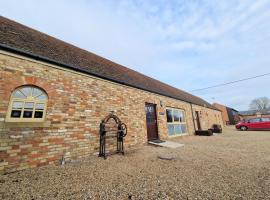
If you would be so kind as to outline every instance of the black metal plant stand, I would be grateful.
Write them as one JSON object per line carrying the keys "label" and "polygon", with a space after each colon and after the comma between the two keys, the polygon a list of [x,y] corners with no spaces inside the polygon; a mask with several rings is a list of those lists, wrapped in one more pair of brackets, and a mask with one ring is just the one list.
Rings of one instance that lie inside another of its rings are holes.
{"label": "black metal plant stand", "polygon": [[[117,141],[117,148],[116,153],[120,153],[124,155],[124,138],[127,134],[127,128],[126,124],[122,123],[120,119],[115,115],[112,113],[105,118],[104,118],[100,124],[100,146],[99,157],[104,157],[105,160],[107,158],[106,147],[106,143],[107,133],[110,132],[110,137],[116,137]],[[116,130],[112,130],[107,128],[107,125],[108,123],[112,118],[116,124],[117,128]]]}

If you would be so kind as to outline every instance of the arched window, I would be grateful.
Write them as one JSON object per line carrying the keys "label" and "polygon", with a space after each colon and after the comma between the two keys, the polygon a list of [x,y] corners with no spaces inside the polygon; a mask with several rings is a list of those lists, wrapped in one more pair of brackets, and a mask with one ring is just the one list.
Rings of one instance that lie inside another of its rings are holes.
{"label": "arched window", "polygon": [[41,89],[37,87],[33,86],[23,86],[18,88],[12,93],[12,95],[10,101],[7,118],[6,121],[11,122],[40,122],[44,121],[45,117],[48,98],[47,94]]}

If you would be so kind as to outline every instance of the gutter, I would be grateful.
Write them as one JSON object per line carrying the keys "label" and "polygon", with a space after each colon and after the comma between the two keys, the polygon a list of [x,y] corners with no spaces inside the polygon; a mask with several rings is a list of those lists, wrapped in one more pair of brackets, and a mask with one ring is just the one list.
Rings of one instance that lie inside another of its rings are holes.
{"label": "gutter", "polygon": [[[146,91],[152,93],[167,97],[171,98],[185,102],[192,104],[193,104],[204,107],[204,105],[201,105],[188,101],[178,98],[172,97],[174,96],[167,95],[154,91],[141,87],[132,85],[125,82],[121,81],[111,78],[107,77],[91,72],[81,69],[79,69],[71,65],[60,62],[52,59],[29,52],[3,44],[0,44],[0,50],[2,50],[17,54],[39,61],[47,62],[47,63],[60,66],[71,70],[87,74],[93,76],[103,79],[120,84],[128,86],[134,88]],[[213,110],[215,110],[217,109],[206,107]]]}

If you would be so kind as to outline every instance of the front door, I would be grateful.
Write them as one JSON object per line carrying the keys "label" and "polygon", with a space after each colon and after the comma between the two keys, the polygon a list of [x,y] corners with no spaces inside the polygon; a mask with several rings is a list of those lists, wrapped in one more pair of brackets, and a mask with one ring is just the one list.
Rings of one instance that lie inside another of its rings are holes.
{"label": "front door", "polygon": [[197,124],[197,130],[201,130],[200,118],[199,113],[198,111],[195,111],[195,115]]}
{"label": "front door", "polygon": [[148,140],[153,140],[158,139],[158,134],[157,123],[156,106],[157,105],[153,104],[146,103],[145,106],[146,117],[147,131]]}

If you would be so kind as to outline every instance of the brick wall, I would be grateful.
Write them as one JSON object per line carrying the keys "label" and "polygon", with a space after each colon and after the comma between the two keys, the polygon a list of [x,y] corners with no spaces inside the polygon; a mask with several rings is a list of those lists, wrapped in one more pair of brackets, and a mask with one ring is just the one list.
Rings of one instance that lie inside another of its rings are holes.
{"label": "brick wall", "polygon": [[210,128],[214,124],[220,124],[223,128],[224,126],[222,118],[221,113],[220,111],[210,109],[205,107],[194,105],[193,106],[194,118],[196,130],[198,130],[198,127],[196,121],[196,117],[195,112],[198,111],[199,115],[199,116],[201,127],[202,130],[206,130]]}
{"label": "brick wall", "polygon": [[226,106],[220,104],[214,103],[213,106],[214,106],[218,109],[222,111],[222,116],[224,126],[225,125],[229,122],[229,118]]}
{"label": "brick wall", "polygon": [[[193,135],[194,129],[191,107],[189,103],[184,102],[117,84],[86,75],[73,72],[50,65],[3,52],[0,52],[0,172],[5,173],[55,163],[64,155],[68,159],[78,158],[98,152],[99,142],[99,123],[112,109],[128,127],[128,134],[125,141],[125,146],[129,148],[135,145],[138,146],[147,143],[147,133],[144,107],[146,102],[157,104],[157,116],[159,135],[161,139],[168,139],[165,111],[166,107],[173,107],[183,109],[186,113],[188,133]],[[49,98],[46,118],[44,123],[17,123],[5,122],[9,102],[12,91],[19,86],[28,84],[37,86],[44,89],[47,93]],[[198,106],[193,106],[197,109],[201,109],[203,113],[208,113],[202,115],[202,122],[206,128],[217,121],[216,114],[220,114],[220,112]],[[109,142],[112,148],[114,142]],[[161,108],[160,101],[164,104]]]}

